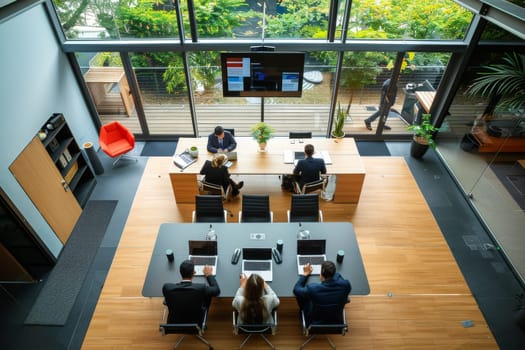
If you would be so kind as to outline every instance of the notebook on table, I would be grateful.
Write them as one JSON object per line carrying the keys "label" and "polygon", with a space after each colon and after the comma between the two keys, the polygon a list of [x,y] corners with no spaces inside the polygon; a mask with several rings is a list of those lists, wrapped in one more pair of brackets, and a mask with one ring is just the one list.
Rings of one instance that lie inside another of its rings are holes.
{"label": "notebook on table", "polygon": [[304,273],[303,266],[309,262],[313,269],[311,274],[315,275],[319,275],[321,271],[321,265],[326,259],[326,240],[306,239],[308,240],[297,240],[297,260],[298,274],[302,275]]}
{"label": "notebook on table", "polygon": [[188,259],[194,263],[195,275],[198,276],[204,276],[203,270],[206,265],[212,266],[212,274],[215,275],[217,267],[217,241],[213,240],[188,240],[189,250],[189,255]]}
{"label": "notebook on table", "polygon": [[246,275],[247,277],[254,273],[260,275],[264,280],[269,282],[273,280],[272,253],[272,248],[242,248],[242,255],[243,258],[242,263],[242,273]]}
{"label": "notebook on table", "polygon": [[190,152],[184,152],[180,154],[175,154],[173,157],[173,161],[175,165],[181,169],[184,169],[197,161],[197,158],[193,158],[189,153]]}

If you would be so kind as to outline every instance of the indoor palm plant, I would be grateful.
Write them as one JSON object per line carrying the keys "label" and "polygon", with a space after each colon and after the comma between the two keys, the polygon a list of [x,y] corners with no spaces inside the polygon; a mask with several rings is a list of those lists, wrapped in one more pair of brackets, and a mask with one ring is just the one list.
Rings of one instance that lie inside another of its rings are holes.
{"label": "indoor palm plant", "polygon": [[411,131],[414,133],[413,140],[411,146],[411,155],[416,158],[421,158],[427,150],[429,146],[433,148],[437,147],[433,138],[435,132],[440,130],[431,124],[431,114],[423,114],[422,119],[420,124],[414,124],[407,127],[407,131]]}
{"label": "indoor palm plant", "polygon": [[251,132],[253,137],[257,142],[258,143],[261,150],[264,150],[269,139],[274,131],[273,127],[272,127],[268,124],[264,122],[260,122],[251,127]]}

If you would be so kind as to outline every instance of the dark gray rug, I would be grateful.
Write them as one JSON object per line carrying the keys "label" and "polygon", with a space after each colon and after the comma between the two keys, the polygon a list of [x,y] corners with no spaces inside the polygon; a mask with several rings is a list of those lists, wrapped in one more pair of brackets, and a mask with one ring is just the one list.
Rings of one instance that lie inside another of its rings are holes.
{"label": "dark gray rug", "polygon": [[25,321],[25,325],[36,325],[63,326],[66,322],[89,269],[93,259],[96,254],[114,211],[118,201],[114,200],[90,200],[86,205],[71,235],[61,253],[57,263],[49,275]]}
{"label": "dark gray rug", "polygon": [[506,189],[522,210],[525,210],[525,170],[520,165],[515,162],[495,162],[490,165],[490,167],[495,174]]}
{"label": "dark gray rug", "polygon": [[175,152],[177,146],[177,142],[167,141],[150,141],[146,142],[140,156],[173,156]]}
{"label": "dark gray rug", "polygon": [[363,156],[390,156],[390,153],[384,141],[355,141],[360,155]]}

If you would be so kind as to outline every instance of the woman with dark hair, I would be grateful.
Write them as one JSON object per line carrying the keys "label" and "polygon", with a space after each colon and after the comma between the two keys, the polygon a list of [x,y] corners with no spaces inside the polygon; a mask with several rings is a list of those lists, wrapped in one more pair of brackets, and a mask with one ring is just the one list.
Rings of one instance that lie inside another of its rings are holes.
{"label": "woman with dark hair", "polygon": [[258,324],[269,323],[273,323],[273,319],[271,313],[280,303],[279,299],[275,293],[266,283],[262,277],[256,274],[252,274],[248,278],[243,274],[240,275],[240,286],[236,293],[234,300],[233,298],[232,306],[239,312],[238,323]]}

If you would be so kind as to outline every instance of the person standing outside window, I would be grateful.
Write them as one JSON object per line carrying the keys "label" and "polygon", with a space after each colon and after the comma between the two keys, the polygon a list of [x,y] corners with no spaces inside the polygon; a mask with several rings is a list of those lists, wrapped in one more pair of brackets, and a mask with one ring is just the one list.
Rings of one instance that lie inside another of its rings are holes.
{"label": "person standing outside window", "polygon": [[[377,119],[380,115],[382,106],[386,105],[386,113],[388,117],[388,115],[392,106],[394,105],[396,99],[397,91],[397,87],[394,85],[392,89],[390,89],[391,79],[386,79],[383,84],[381,91],[381,95],[379,108],[377,111],[364,121],[365,125],[368,130],[372,130],[371,123]],[[382,127],[386,130],[390,130],[392,128],[386,124]]]}

